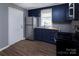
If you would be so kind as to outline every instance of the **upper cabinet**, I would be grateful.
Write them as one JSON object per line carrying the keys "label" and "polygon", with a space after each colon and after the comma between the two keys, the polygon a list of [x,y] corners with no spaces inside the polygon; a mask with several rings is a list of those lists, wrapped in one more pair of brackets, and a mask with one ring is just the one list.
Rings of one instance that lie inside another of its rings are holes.
{"label": "upper cabinet", "polygon": [[79,4],[77,3],[64,3],[66,4],[62,4],[48,7],[40,8],[36,9],[28,10],[28,16],[36,17],[40,17],[40,12],[43,8],[44,9],[52,8],[52,19],[53,23],[69,23],[73,20],[79,20]]}
{"label": "upper cabinet", "polygon": [[74,14],[75,19],[73,20],[79,20],[79,3],[75,3],[75,6],[74,9],[75,7]]}
{"label": "upper cabinet", "polygon": [[32,9],[34,10],[29,10],[28,12],[28,16],[35,17],[39,17],[40,15],[40,10],[36,9]]}
{"label": "upper cabinet", "polygon": [[60,4],[62,5],[57,5],[52,7],[52,21],[55,23],[60,23],[69,22],[69,4]]}

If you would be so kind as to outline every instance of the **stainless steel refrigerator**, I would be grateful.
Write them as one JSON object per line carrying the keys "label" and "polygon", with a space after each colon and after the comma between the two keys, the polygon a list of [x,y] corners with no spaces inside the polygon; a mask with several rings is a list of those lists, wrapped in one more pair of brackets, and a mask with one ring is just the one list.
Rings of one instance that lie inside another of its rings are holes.
{"label": "stainless steel refrigerator", "polygon": [[28,17],[26,20],[26,39],[33,40],[34,40],[33,37],[34,32],[34,28],[38,27],[38,18],[36,17]]}

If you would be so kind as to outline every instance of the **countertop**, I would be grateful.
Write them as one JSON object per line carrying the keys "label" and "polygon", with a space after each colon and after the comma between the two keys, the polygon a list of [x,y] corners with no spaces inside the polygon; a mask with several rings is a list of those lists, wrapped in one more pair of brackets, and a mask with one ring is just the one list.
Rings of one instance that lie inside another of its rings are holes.
{"label": "countertop", "polygon": [[60,30],[56,28],[51,27],[53,28],[49,28],[41,27],[35,27],[38,28],[45,29],[56,30]]}

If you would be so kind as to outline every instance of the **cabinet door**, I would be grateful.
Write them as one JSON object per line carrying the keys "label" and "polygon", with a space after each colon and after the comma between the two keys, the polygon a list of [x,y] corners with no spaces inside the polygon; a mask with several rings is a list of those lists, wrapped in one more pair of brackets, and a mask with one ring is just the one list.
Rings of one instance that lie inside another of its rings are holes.
{"label": "cabinet door", "polygon": [[44,32],[43,37],[43,41],[51,43],[54,43],[54,35],[55,33],[50,30],[46,30],[46,29],[42,32]]}
{"label": "cabinet door", "polygon": [[73,20],[79,20],[79,3],[75,3],[75,19]]}
{"label": "cabinet door", "polygon": [[41,29],[41,40],[44,41],[45,41],[45,29]]}
{"label": "cabinet door", "polygon": [[39,17],[40,15],[40,10],[36,9],[32,10],[29,10],[28,12],[28,16],[35,17]]}
{"label": "cabinet door", "polygon": [[41,40],[41,29],[34,29],[34,39],[37,40]]}
{"label": "cabinet door", "polygon": [[50,37],[49,41],[50,43],[54,43],[54,40],[55,32],[50,30],[49,33],[50,34],[49,39]]}
{"label": "cabinet door", "polygon": [[49,40],[49,35],[51,34],[47,33],[50,31],[45,29],[43,31],[43,41],[48,42]]}
{"label": "cabinet door", "polygon": [[63,4],[61,5],[57,5],[52,8],[52,18],[53,22],[65,22],[67,20],[68,16],[68,4]]}

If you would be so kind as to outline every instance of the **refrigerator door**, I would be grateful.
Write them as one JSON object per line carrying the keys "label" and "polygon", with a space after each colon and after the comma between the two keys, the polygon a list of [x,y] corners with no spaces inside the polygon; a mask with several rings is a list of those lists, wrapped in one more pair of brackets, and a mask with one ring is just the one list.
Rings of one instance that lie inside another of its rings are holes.
{"label": "refrigerator door", "polygon": [[37,26],[37,19],[38,21],[37,17],[33,17],[33,28],[36,28]]}
{"label": "refrigerator door", "polygon": [[33,29],[37,27],[37,17],[28,17],[26,21],[26,39],[33,40],[33,36],[34,32],[33,34]]}

